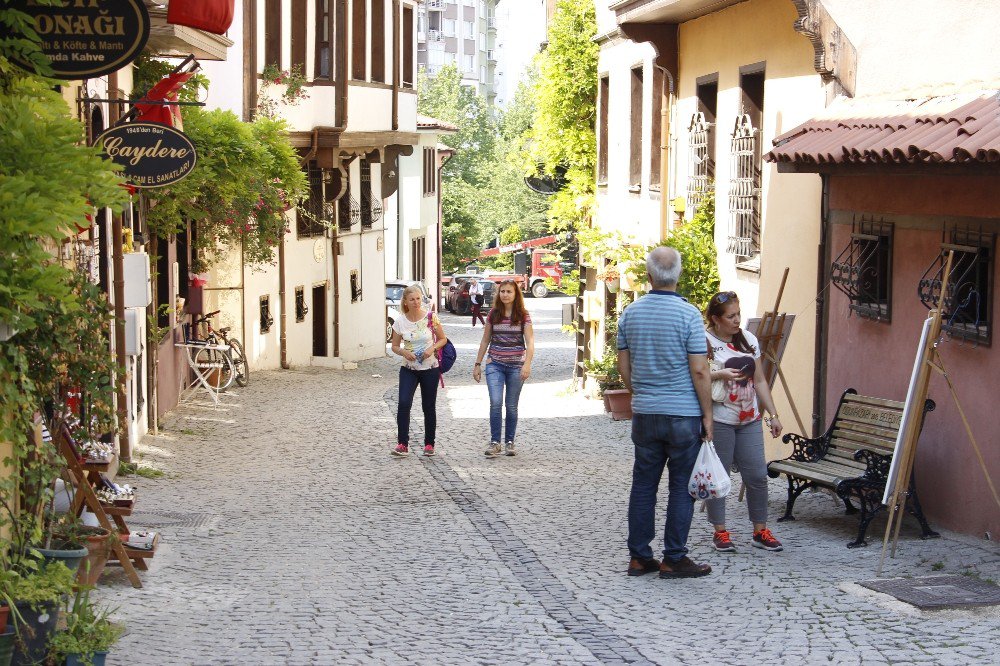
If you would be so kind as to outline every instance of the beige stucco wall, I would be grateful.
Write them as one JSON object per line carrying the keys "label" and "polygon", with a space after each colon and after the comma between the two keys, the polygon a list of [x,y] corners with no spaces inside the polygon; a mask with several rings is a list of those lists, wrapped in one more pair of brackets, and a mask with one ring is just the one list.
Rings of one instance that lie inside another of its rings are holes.
{"label": "beige stucco wall", "polygon": [[[774,137],[811,117],[825,107],[825,95],[820,78],[813,68],[813,50],[808,40],[792,29],[797,14],[788,0],[751,0],[680,26],[679,70],[676,121],[678,156],[676,193],[687,191],[688,121],[697,108],[696,79],[717,73],[719,86],[716,134],[716,230],[722,290],[735,290],[740,296],[744,320],[772,308],[785,266],[791,270],[779,309],[797,316],[782,365],[807,431],[811,428],[813,385],[817,251],[820,238],[821,181],[817,175],[778,174],[774,166],[764,163],[762,171],[761,225],[761,269],[759,274],[737,269],[735,257],[726,253],[729,219],[728,193],[730,137],[740,108],[740,66],[765,62],[765,86],[762,130],[763,152],[768,151]],[[782,389],[775,390],[778,409],[787,431],[799,431]],[[776,442],[768,450],[772,458],[780,453]]]}

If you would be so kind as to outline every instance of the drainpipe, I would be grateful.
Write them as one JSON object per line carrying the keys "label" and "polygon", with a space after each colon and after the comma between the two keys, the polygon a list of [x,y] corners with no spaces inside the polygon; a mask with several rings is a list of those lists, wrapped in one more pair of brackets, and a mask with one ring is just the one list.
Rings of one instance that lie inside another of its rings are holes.
{"label": "drainpipe", "polygon": [[654,67],[661,71],[664,77],[661,92],[661,121],[660,144],[660,191],[661,195],[660,208],[660,239],[664,240],[670,227],[669,218],[670,194],[669,189],[670,145],[670,120],[674,95],[674,78],[669,70],[654,63]]}
{"label": "drainpipe", "polygon": [[[119,448],[121,461],[131,462],[131,445],[129,433],[129,421],[128,406],[126,394],[127,360],[125,352],[125,333],[124,292],[122,213],[117,213],[112,216],[112,263],[114,275],[113,286],[115,321],[114,333],[116,361],[121,371],[121,377],[116,382],[116,393],[119,428]],[[108,98],[113,101],[109,106],[110,126],[116,125],[120,117],[120,108],[117,103],[118,97],[118,76],[116,72],[109,74],[109,91]]]}
{"label": "drainpipe", "polygon": [[829,175],[821,174],[822,185],[821,204],[821,232],[818,253],[819,264],[817,274],[816,330],[815,337],[813,420],[813,435],[818,436],[822,431],[826,401],[827,370],[826,365],[829,338],[827,328],[829,305],[825,290],[829,277],[828,273],[831,261],[830,250],[830,238],[831,234],[829,192]]}

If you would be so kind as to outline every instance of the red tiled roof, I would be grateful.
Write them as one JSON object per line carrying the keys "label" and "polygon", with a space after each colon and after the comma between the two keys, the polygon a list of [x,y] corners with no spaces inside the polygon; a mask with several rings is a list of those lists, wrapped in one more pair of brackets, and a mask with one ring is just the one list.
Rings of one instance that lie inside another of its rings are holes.
{"label": "red tiled roof", "polygon": [[989,90],[972,93],[904,100],[838,100],[822,114],[774,139],[774,147],[763,159],[777,163],[793,163],[798,167],[855,164],[952,164],[976,162],[1000,165],[1000,91]]}
{"label": "red tiled roof", "polygon": [[448,132],[457,132],[459,128],[454,124],[431,117],[418,114],[417,117],[417,128],[420,130],[426,130],[435,129]]}

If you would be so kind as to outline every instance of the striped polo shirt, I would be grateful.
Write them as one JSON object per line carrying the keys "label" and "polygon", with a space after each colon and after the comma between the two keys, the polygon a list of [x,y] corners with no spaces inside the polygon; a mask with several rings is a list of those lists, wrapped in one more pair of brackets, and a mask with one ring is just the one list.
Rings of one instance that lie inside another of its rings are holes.
{"label": "striped polo shirt", "polygon": [[698,310],[675,292],[654,290],[627,306],[619,319],[617,338],[617,349],[630,351],[631,381],[633,389],[632,406],[634,412],[645,414],[663,414],[675,416],[701,416],[701,408],[693,385],[688,360],[689,355],[707,355],[707,345],[703,320]]}
{"label": "striped polo shirt", "polygon": [[508,366],[519,367],[524,364],[526,353],[526,344],[522,328],[532,324],[530,314],[525,310],[523,323],[512,324],[510,317],[504,317],[497,323],[492,325],[492,334],[488,352],[491,361]]}

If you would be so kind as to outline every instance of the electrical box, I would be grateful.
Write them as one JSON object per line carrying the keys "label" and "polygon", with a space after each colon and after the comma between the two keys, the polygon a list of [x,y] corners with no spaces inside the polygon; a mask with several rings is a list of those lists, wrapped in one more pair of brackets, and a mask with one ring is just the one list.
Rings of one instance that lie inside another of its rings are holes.
{"label": "electrical box", "polygon": [[125,311],[125,351],[126,355],[137,356],[141,354],[143,350],[144,330],[144,323],[145,311],[137,308],[127,308]]}
{"label": "electrical box", "polygon": [[123,255],[124,303],[124,308],[146,308],[151,302],[150,266],[148,254],[143,252],[129,253]]}

